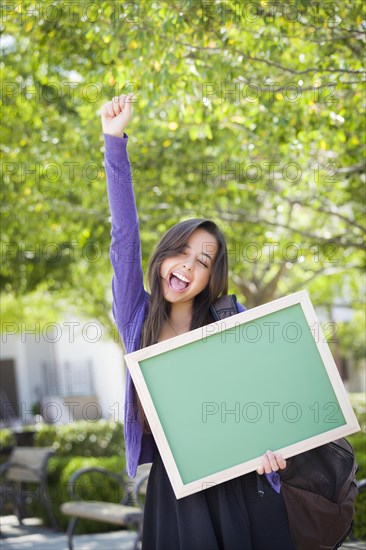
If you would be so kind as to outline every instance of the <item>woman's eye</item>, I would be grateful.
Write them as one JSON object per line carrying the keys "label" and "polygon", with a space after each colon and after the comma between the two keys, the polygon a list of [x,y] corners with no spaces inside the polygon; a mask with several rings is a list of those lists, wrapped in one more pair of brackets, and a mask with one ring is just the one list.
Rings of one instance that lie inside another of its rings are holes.
{"label": "woman's eye", "polygon": [[[209,266],[208,264],[203,261],[199,259],[196,260],[200,263],[200,264],[206,268],[210,267]],[[180,254],[180,255],[187,256],[189,255],[189,253],[185,251],[181,251]]]}

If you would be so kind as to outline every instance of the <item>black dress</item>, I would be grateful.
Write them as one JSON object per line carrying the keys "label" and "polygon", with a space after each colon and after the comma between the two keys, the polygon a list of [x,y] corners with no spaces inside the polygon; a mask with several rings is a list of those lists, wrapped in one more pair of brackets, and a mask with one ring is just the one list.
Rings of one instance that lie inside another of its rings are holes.
{"label": "black dress", "polygon": [[296,550],[289,533],[286,508],[281,493],[277,494],[271,487],[264,475],[260,476],[263,481],[263,497],[258,494],[256,471],[180,499],[176,498],[159,453],[156,451],[148,482],[145,505],[142,550]]}

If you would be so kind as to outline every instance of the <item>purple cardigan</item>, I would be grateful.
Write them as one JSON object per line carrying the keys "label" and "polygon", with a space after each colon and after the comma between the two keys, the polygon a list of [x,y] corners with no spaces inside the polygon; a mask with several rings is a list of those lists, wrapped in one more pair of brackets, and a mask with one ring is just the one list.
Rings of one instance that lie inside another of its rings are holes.
{"label": "purple cardigan", "polygon": [[[111,215],[111,235],[110,258],[113,269],[112,289],[113,301],[112,312],[120,335],[123,342],[126,354],[135,351],[139,348],[142,325],[148,309],[149,295],[144,288],[141,258],[141,251],[138,218],[132,182],[131,169],[127,151],[128,136],[125,132],[123,138],[103,133],[105,144],[105,163],[108,197]],[[134,386],[128,369],[126,369],[126,388],[124,414],[124,428],[127,472],[130,477],[135,477],[138,464],[152,462],[157,449],[152,435],[142,433]],[[276,492],[280,492],[280,479],[276,471],[265,475]],[[242,305],[238,304],[239,312],[246,310]]]}

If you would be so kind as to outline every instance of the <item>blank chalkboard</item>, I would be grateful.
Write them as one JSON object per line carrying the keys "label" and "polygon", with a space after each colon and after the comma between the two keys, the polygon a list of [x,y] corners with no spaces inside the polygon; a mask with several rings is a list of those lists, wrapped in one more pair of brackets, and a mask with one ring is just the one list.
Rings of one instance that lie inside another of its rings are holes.
{"label": "blank chalkboard", "polygon": [[360,429],[306,290],[286,297],[129,354],[125,358],[177,498],[184,496],[257,469],[262,455],[269,449],[282,452],[285,458],[352,433]]}

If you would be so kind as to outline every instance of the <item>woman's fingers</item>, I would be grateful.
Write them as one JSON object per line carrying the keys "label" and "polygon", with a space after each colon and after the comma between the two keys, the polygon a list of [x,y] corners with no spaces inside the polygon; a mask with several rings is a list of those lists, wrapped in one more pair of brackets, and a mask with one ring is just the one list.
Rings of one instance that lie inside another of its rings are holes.
{"label": "woman's fingers", "polygon": [[132,106],[131,98],[133,94],[131,93],[127,95],[122,93],[120,96],[116,96],[110,101],[104,104],[101,109],[101,115],[102,115],[108,118],[113,118],[118,115],[125,110],[131,114]]}
{"label": "woman's fingers", "polygon": [[133,93],[127,94],[122,94],[119,96],[114,96],[112,100],[105,103],[101,108],[100,112],[103,132],[112,136],[123,137],[125,129],[131,120],[132,118],[132,99]]}
{"label": "woman's fingers", "polygon": [[117,116],[120,114],[121,110],[120,102],[120,98],[118,96],[114,96],[112,102],[111,101],[114,112],[114,115]]}
{"label": "woman's fingers", "polygon": [[262,465],[257,468],[257,471],[260,475],[264,473],[270,474],[273,471],[277,471],[286,467],[286,461],[280,453],[274,453],[271,451],[267,451],[265,455],[263,455],[262,460]]}
{"label": "woman's fingers", "polygon": [[127,105],[130,93],[129,95],[123,94],[119,95],[121,96],[115,96],[111,102],[110,103],[112,107],[114,115],[114,116],[118,116],[120,113],[124,111],[126,107],[130,107],[132,105]]}
{"label": "woman's fingers", "polygon": [[112,100],[106,103],[106,107],[109,118],[113,118],[119,115],[122,110],[123,110],[120,105],[120,99],[117,95]]}
{"label": "woman's fingers", "polygon": [[124,109],[127,118],[131,118],[132,114],[132,99],[133,93],[129,93],[124,99]]}
{"label": "woman's fingers", "polygon": [[259,466],[257,470],[259,474],[268,473],[270,473],[271,469],[270,463],[268,458],[267,455],[268,454],[264,454],[262,458],[262,462],[261,466]]}
{"label": "woman's fingers", "polygon": [[125,107],[126,96],[127,98],[126,94],[123,94],[119,96],[119,104],[121,111],[123,111]]}
{"label": "woman's fingers", "polygon": [[270,457],[267,450],[267,452],[264,456],[264,460],[263,462],[265,474],[266,473],[268,474],[271,473],[272,469],[277,469],[277,466]]}
{"label": "woman's fingers", "polygon": [[112,101],[108,101],[106,105],[108,114],[110,118],[114,118],[115,116],[113,105],[113,103]]}
{"label": "woman's fingers", "polygon": [[276,458],[273,452],[268,450],[266,453],[266,455],[268,458],[269,465],[270,469],[268,472],[266,469],[266,473],[270,473],[272,471],[277,471],[279,468]]}
{"label": "woman's fingers", "polygon": [[280,453],[275,453],[276,458],[280,469],[285,469],[287,464],[286,461]]}
{"label": "woman's fingers", "polygon": [[108,103],[107,103],[103,104],[103,105],[101,109],[101,114],[104,118],[105,117],[109,118],[110,116],[108,110]]}

